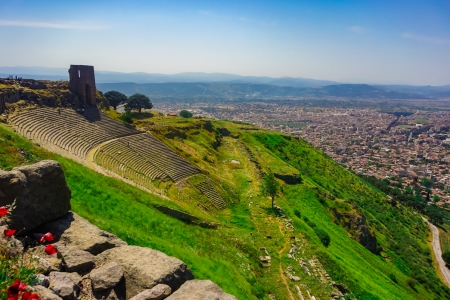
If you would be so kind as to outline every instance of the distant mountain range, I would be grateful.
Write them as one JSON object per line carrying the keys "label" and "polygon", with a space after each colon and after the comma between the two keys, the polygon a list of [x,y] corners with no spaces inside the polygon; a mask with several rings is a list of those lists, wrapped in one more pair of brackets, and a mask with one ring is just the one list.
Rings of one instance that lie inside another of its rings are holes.
{"label": "distant mountain range", "polygon": [[[450,85],[440,86],[381,85],[353,84],[343,84],[333,81],[286,77],[276,78],[252,76],[244,76],[222,73],[212,73],[190,72],[175,74],[167,74],[145,73],[141,72],[129,73],[102,71],[96,71],[96,84],[101,91],[117,90],[129,95],[138,92],[146,94],[150,96],[167,95],[179,97],[205,95],[224,97],[261,97],[288,96],[297,97],[301,96],[308,97],[337,97],[360,98],[391,99],[420,99],[450,97]],[[68,80],[68,69],[64,68],[29,67],[0,67],[0,77],[6,77],[10,75],[26,78],[57,80]]]}
{"label": "distant mountain range", "polygon": [[310,88],[282,86],[263,84],[224,82],[199,82],[197,83],[147,83],[143,84],[131,83],[103,83],[97,84],[98,89],[104,92],[115,90],[123,93],[129,96],[135,93],[141,93],[151,97],[213,97],[225,99],[235,98],[240,99],[252,99],[280,97],[303,97],[326,98],[334,97],[347,98],[394,99],[425,99],[430,98],[425,96],[416,94],[388,91],[364,84],[341,84]]}
{"label": "distant mountain range", "polygon": [[[95,70],[96,83],[112,83],[123,82],[146,83],[188,82],[226,82],[271,84],[269,85],[300,87],[317,87],[338,83],[331,81],[302,78],[283,77],[279,78],[233,75],[235,74],[218,73],[186,72],[185,73],[171,74],[146,73],[142,72],[126,73],[119,72],[101,71]],[[5,77],[11,75],[26,78],[56,80],[60,79],[64,80],[68,80],[68,69],[62,68],[28,67],[0,67],[0,77]]]}
{"label": "distant mountain range", "polygon": [[393,91],[405,93],[410,93],[424,96],[428,97],[439,98],[450,98],[450,85],[438,86],[422,86],[400,85],[373,85],[374,87],[386,90],[387,91]]}

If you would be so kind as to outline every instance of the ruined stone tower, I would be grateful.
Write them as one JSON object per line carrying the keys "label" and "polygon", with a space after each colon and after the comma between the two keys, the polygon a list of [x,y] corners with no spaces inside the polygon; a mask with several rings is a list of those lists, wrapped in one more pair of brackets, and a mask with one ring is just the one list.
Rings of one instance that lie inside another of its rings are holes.
{"label": "ruined stone tower", "polygon": [[96,91],[94,70],[94,66],[78,65],[71,65],[69,71],[69,89],[72,93],[78,97],[79,102],[85,105],[95,105],[96,101]]}

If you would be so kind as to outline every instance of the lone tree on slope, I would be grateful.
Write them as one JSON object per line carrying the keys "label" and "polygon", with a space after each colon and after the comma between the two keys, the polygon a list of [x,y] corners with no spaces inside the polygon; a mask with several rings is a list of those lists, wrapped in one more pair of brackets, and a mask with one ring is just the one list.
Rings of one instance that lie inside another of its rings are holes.
{"label": "lone tree on slope", "polygon": [[127,96],[117,91],[109,91],[104,94],[104,95],[108,101],[111,106],[113,106],[114,110],[116,110],[118,104],[119,104],[122,102],[126,102],[127,100]]}
{"label": "lone tree on slope", "polygon": [[186,118],[190,118],[194,115],[189,111],[185,110],[181,110],[179,114],[180,117]]}
{"label": "lone tree on slope", "polygon": [[128,98],[125,108],[127,108],[131,110],[136,110],[140,113],[143,108],[146,109],[151,109],[153,106],[148,97],[142,94],[140,94],[136,93]]}
{"label": "lone tree on slope", "polygon": [[265,196],[270,196],[272,201],[272,208],[274,208],[274,200],[278,193],[279,188],[279,184],[274,175],[271,171],[270,173],[264,176],[264,180],[262,186],[262,194]]}

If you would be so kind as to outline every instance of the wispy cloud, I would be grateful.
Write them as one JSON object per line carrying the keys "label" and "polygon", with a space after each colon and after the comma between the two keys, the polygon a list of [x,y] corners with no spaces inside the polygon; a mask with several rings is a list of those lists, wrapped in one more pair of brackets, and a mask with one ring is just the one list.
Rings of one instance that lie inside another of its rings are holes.
{"label": "wispy cloud", "polygon": [[363,34],[367,32],[367,31],[364,27],[360,26],[352,26],[348,27],[349,30],[355,33],[359,34]]}
{"label": "wispy cloud", "polygon": [[430,43],[443,45],[444,44],[450,44],[450,40],[449,39],[445,39],[432,37],[414,34],[415,33],[402,33],[401,36],[406,39],[409,39],[417,41],[426,42]]}
{"label": "wispy cloud", "polygon": [[0,26],[26,27],[37,28],[45,28],[64,29],[87,30],[103,30],[109,28],[108,26],[95,24],[82,24],[75,22],[47,22],[33,21],[11,20],[0,20]]}

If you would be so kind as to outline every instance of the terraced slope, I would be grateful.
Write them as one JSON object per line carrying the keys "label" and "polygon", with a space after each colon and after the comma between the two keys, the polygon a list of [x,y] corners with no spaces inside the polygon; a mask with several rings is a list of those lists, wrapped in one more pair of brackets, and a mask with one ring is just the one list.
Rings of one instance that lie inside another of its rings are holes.
{"label": "terraced slope", "polygon": [[195,186],[197,187],[196,188],[210,200],[217,209],[222,209],[226,208],[226,204],[221,196],[214,187],[209,181],[204,181]]}
{"label": "terraced slope", "polygon": [[175,182],[179,181],[185,178],[200,172],[201,171],[178,155],[171,149],[150,134],[141,134],[143,135],[132,136],[128,136],[112,142],[115,146],[124,143],[128,146],[130,150],[136,153],[135,157],[140,160],[144,159],[163,172]]}
{"label": "terraced slope", "polygon": [[[200,170],[184,159],[152,135],[141,132],[128,125],[123,124],[108,117],[95,108],[86,109],[82,113],[71,109],[37,108],[28,110],[10,118],[10,122],[14,125],[17,132],[29,139],[53,151],[57,148],[73,157],[78,158],[82,161],[86,161],[88,152],[95,149],[94,161],[104,168],[118,175],[146,188],[151,189],[153,180],[170,178],[174,183],[201,172]],[[222,209],[227,206],[219,194],[211,184],[200,190],[213,204],[217,209]]]}
{"label": "terraced slope", "polygon": [[119,175],[124,174],[127,178],[137,182],[141,182],[140,178],[143,176],[151,180],[169,178],[176,182],[192,175],[199,173],[200,171],[154,137],[149,134],[142,134],[140,135],[134,135],[117,139],[110,142],[102,146],[95,154],[94,158],[97,163],[102,166],[113,171]]}
{"label": "terraced slope", "polygon": [[113,120],[99,112],[96,108],[86,109],[83,114],[72,109],[61,109],[60,111],[50,108],[38,108],[25,111],[11,118],[10,121],[14,126],[17,132],[31,140],[41,144],[54,145],[84,160],[89,150],[104,142],[112,139],[142,133],[132,127],[125,125]]}

